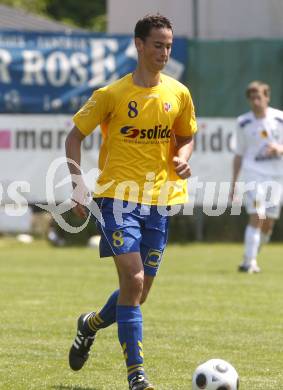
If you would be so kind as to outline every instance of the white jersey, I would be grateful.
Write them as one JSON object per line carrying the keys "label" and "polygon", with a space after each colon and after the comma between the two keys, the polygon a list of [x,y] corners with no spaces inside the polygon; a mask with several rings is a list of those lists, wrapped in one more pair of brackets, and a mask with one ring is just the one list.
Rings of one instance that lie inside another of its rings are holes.
{"label": "white jersey", "polygon": [[268,156],[266,152],[267,145],[270,143],[276,143],[283,144],[283,112],[279,110],[268,107],[266,115],[264,118],[256,118],[252,111],[239,116],[237,120],[238,124],[236,132],[236,138],[235,153],[242,157],[242,169],[247,172],[253,173],[252,172],[272,177],[283,177],[283,156]]}

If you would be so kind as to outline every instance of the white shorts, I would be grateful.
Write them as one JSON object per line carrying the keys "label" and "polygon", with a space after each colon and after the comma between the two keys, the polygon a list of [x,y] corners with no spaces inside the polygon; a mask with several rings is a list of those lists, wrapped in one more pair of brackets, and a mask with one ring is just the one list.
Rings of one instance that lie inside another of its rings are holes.
{"label": "white shorts", "polygon": [[250,173],[245,172],[244,177],[245,185],[247,189],[245,192],[245,204],[246,210],[248,214],[258,214],[262,218],[269,217],[267,218],[278,219],[280,215],[282,199],[283,187],[282,182],[283,182],[282,178],[276,176],[272,177],[255,173]]}

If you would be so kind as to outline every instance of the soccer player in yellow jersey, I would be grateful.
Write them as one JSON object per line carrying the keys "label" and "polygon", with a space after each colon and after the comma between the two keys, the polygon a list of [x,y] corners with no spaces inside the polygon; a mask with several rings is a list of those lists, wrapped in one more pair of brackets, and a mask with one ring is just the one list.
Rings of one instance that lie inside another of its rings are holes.
{"label": "soccer player in yellow jersey", "polygon": [[[188,89],[177,81],[160,73],[170,57],[173,35],[171,23],[167,18],[158,14],[147,16],[137,22],[135,29],[135,43],[138,54],[138,61],[136,70],[110,85],[96,91],[74,117],[74,127],[68,135],[66,143],[66,156],[77,164],[69,164],[71,175],[75,178],[80,177],[80,149],[82,140],[87,136],[100,124],[103,136],[103,141],[100,152],[99,165],[101,172],[94,195],[94,201],[100,210],[100,217],[96,217],[96,223],[101,233],[100,252],[101,257],[113,256],[119,277],[119,289],[114,292],[100,311],[82,314],[78,320],[77,334],[69,354],[70,367],[74,370],[80,370],[87,359],[97,331],[117,322],[119,339],[126,361],[129,390],[146,390],[154,389],[145,375],[142,345],[142,313],[140,307],[147,297],[160,264],[167,240],[168,218],[168,209],[173,205],[185,203],[187,193],[186,179],[192,174],[188,162],[193,150],[193,136],[196,131],[196,124],[193,103]],[[79,215],[86,216],[86,209],[78,197],[74,211]]]}

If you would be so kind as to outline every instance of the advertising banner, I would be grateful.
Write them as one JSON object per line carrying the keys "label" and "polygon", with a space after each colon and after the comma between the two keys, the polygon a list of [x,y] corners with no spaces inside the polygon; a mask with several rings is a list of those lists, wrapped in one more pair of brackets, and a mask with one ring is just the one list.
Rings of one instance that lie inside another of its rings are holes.
{"label": "advertising banner", "polygon": [[[18,192],[31,203],[46,202],[51,195],[56,202],[61,202],[70,196],[71,190],[70,179],[65,158],[65,152],[64,147],[66,136],[73,124],[70,115],[7,115],[0,115],[0,193],[2,202],[7,202],[11,197],[11,192]],[[198,118],[199,131],[196,136],[195,143],[195,149],[191,162],[193,175],[189,182],[190,203],[195,204],[211,203],[211,197],[225,204],[229,190],[229,185],[232,173],[233,145],[233,134],[235,126],[235,119],[211,118]],[[93,188],[100,144],[101,144],[101,135],[98,127],[92,134],[85,139],[82,148],[82,165],[89,187]],[[18,190],[15,184],[18,183]]]}
{"label": "advertising banner", "polygon": [[190,203],[200,205],[218,205],[227,206],[230,189],[230,184],[232,177],[232,170],[234,142],[234,136],[236,125],[236,118],[198,118],[198,132],[195,138],[195,149],[191,159],[192,175],[189,181],[189,187]]}
{"label": "advertising banner", "polygon": [[[67,34],[46,32],[46,33],[7,31],[0,31],[0,113],[73,113],[78,110],[94,90],[111,82],[134,70],[136,63],[136,51],[132,37],[126,36],[114,36],[94,34]],[[187,39],[175,37],[171,57],[164,72],[179,80],[185,81],[185,72],[187,61]]]}
{"label": "advertising banner", "polygon": [[[65,156],[65,139],[73,124],[70,116],[64,115],[0,115],[0,192],[3,204],[9,202],[17,192],[30,203],[43,202],[61,202],[70,197],[72,187]],[[82,145],[82,168],[87,174],[85,178],[89,178],[91,169],[97,167],[98,153],[101,140],[100,130],[96,129],[92,134],[85,139]],[[92,188],[96,178],[92,178],[93,183],[88,183]]]}

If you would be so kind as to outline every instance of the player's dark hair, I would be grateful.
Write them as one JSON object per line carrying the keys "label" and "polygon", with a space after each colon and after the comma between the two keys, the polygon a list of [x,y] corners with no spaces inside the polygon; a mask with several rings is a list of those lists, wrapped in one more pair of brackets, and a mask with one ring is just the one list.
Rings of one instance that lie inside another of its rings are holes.
{"label": "player's dark hair", "polygon": [[246,97],[249,98],[253,92],[263,92],[264,96],[269,97],[270,97],[271,93],[271,89],[269,85],[261,81],[252,81],[248,86],[246,90]]}
{"label": "player's dark hair", "polygon": [[138,21],[135,27],[134,34],[135,34],[135,38],[139,38],[144,41],[146,40],[146,39],[150,34],[151,29],[154,28],[160,29],[161,28],[165,28],[170,29],[173,33],[173,30],[171,22],[165,17],[159,14],[152,15],[151,14],[147,15]]}

